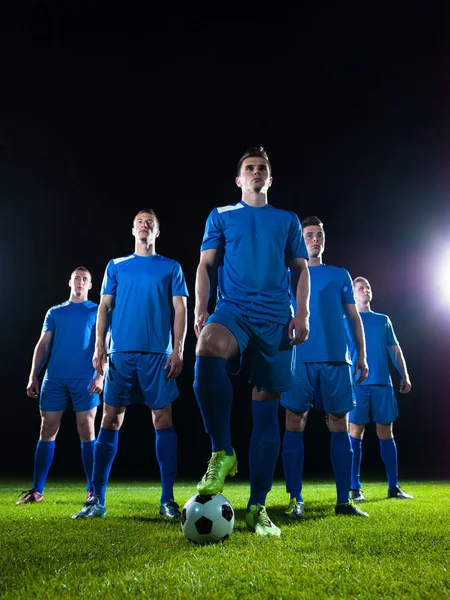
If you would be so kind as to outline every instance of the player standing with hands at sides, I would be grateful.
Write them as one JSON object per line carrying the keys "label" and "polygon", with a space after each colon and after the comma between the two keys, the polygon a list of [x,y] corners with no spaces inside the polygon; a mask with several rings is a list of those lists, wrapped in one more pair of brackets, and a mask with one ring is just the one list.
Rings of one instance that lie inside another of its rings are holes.
{"label": "player standing with hands at sides", "polygon": [[[404,356],[396,337],[390,320],[387,315],[376,313],[371,310],[372,290],[369,281],[361,276],[353,281],[357,307],[364,327],[367,349],[367,359],[369,367],[369,376],[361,385],[356,387],[356,407],[351,411],[349,416],[351,441],[354,454],[352,477],[352,499],[357,502],[365,500],[361,487],[360,478],[360,470],[362,454],[362,441],[366,423],[370,422],[370,414],[376,423],[377,432],[380,442],[380,453],[386,469],[388,484],[388,498],[405,499],[414,498],[399,487],[397,449],[393,434],[393,421],[398,417],[398,406],[392,383],[387,356],[388,350],[401,377],[400,394],[408,394],[412,388]],[[353,360],[355,358],[356,350],[354,341],[350,335],[350,348]]]}
{"label": "player standing with hands at sides", "polygon": [[[212,454],[207,471],[197,487],[199,494],[222,493],[226,476],[237,473],[237,458],[232,446],[230,428],[230,414],[234,393],[227,371],[237,372],[243,352],[248,348],[251,354],[252,370],[251,374],[253,427],[249,452],[250,478],[250,498],[248,503],[246,521],[248,527],[260,535],[280,535],[280,529],[271,522],[265,507],[266,497],[271,488],[280,445],[278,414],[280,393],[291,388],[290,366],[293,346],[304,342],[309,335],[309,276],[306,264],[307,254],[298,218],[294,213],[278,209],[268,204],[268,191],[272,183],[271,165],[263,147],[249,149],[239,160],[235,182],[243,194],[238,203],[213,209],[207,220],[196,279],[195,331],[197,338],[194,389],[206,430],[212,441]],[[209,316],[208,303],[216,271],[218,275],[218,295],[215,312]],[[298,307],[293,319],[290,310],[288,267],[290,269]]]}
{"label": "player standing with hands at sides", "polygon": [[[77,428],[81,443],[81,454],[87,482],[87,500],[91,497],[93,458],[95,438],[95,419],[97,407],[100,403],[99,396],[103,388],[103,375],[95,372],[91,362],[94,353],[95,331],[98,305],[88,300],[89,291],[92,287],[91,275],[86,267],[80,266],[73,271],[68,284],[71,289],[69,300],[48,310],[40,338],[34,350],[31,370],[27,387],[27,395],[31,398],[40,398],[39,404],[41,415],[40,436],[35,453],[33,488],[23,492],[23,496],[16,504],[24,504],[42,501],[46,479],[54,457],[56,439],[63,414],[71,400],[76,416]],[[47,368],[41,387],[38,379],[39,373],[47,358],[49,351],[50,355]]]}
{"label": "player standing with hands at sides", "polygon": [[[156,438],[156,454],[160,469],[162,488],[160,503],[160,514],[169,518],[180,518],[179,506],[175,501],[173,488],[177,469],[177,439],[172,420],[172,402],[179,396],[176,380],[183,367],[183,355],[186,330],[187,297],[188,293],[182,269],[177,262],[157,254],[155,248],[160,231],[159,222],[152,208],[138,211],[133,221],[132,235],[135,239],[135,251],[131,255],[111,260],[107,266],[102,286],[97,326],[96,344],[93,362],[97,369],[102,372],[106,362],[106,352],[108,352],[108,367],[106,373],[103,417],[94,452],[93,496],[73,518],[85,518],[102,517],[106,515],[105,501],[107,482],[118,447],[119,431],[124,419],[126,406],[134,402],[144,403],[151,409]],[[110,344],[106,351],[105,338],[110,319]]]}
{"label": "player standing with hands at sides", "polygon": [[322,222],[316,216],[305,218],[302,222],[303,233],[309,256],[308,268],[311,280],[311,331],[308,341],[297,349],[295,368],[295,386],[291,391],[282,394],[281,403],[286,409],[286,427],[283,442],[282,455],[286,481],[286,489],[290,496],[290,502],[285,514],[291,518],[301,518],[303,511],[302,480],[304,457],[303,432],[305,428],[308,412],[315,398],[326,411],[327,424],[331,434],[330,456],[335,476],[337,494],[336,515],[362,516],[367,517],[367,513],[359,510],[349,501],[352,465],[352,448],[348,431],[348,413],[355,405],[350,358],[344,321],[345,314],[352,330],[357,349],[354,370],[358,374],[357,385],[367,378],[368,371],[364,335],[360,317],[356,309],[351,278],[345,269],[324,264],[322,258],[325,246],[325,234]]}

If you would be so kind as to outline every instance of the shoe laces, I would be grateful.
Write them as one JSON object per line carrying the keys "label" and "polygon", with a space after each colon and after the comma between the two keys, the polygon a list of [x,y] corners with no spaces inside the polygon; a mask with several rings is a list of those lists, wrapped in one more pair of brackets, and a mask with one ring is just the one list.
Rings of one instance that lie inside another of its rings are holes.
{"label": "shoe laces", "polygon": [[259,504],[257,504],[257,510],[255,511],[256,519],[261,525],[268,527],[272,527],[272,523],[268,515],[265,507]]}
{"label": "shoe laces", "polygon": [[18,496],[19,497],[23,497],[34,494],[36,491],[36,489],[34,488],[30,488],[32,489],[22,491]]}
{"label": "shoe laces", "polygon": [[211,458],[208,463],[207,471],[204,479],[213,479],[217,478],[218,472],[221,466],[221,463],[224,457],[218,454],[214,454]]}

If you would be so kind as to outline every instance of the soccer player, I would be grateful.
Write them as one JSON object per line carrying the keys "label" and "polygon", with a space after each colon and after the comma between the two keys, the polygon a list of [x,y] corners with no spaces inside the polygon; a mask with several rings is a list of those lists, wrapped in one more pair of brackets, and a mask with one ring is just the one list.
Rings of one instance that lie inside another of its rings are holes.
{"label": "soccer player", "polygon": [[[412,388],[404,356],[396,337],[389,317],[372,311],[370,305],[372,298],[372,291],[369,281],[363,277],[358,277],[353,281],[357,307],[364,327],[367,349],[367,359],[369,367],[369,376],[361,385],[356,387],[356,407],[351,411],[349,416],[351,441],[354,454],[352,476],[352,500],[359,502],[365,499],[361,488],[360,477],[360,469],[362,453],[362,442],[366,423],[370,422],[372,415],[380,442],[380,453],[386,469],[388,484],[388,498],[405,499],[414,498],[399,487],[398,474],[397,449],[393,434],[393,421],[398,417],[398,407],[390,374],[387,355],[389,350],[392,359],[401,376],[400,394],[408,394]],[[352,337],[349,335],[352,358],[355,359],[356,349]]]}
{"label": "soccer player", "polygon": [[[94,452],[93,496],[73,518],[106,517],[105,498],[108,479],[118,447],[119,430],[123,423],[126,408],[130,403],[143,402],[151,409],[155,434],[156,454],[159,465],[162,483],[160,514],[171,519],[180,518],[179,505],[175,502],[173,489],[177,468],[177,439],[172,420],[172,403],[178,396],[176,380],[183,367],[183,354],[186,331],[187,301],[188,292],[181,266],[177,262],[157,254],[155,248],[161,230],[158,219],[153,209],[145,209],[138,212],[133,221],[132,235],[135,239],[135,252],[129,256],[113,259],[108,263],[103,281],[97,322],[96,341],[93,364],[101,374],[108,356],[102,421]],[[104,345],[109,320],[111,336],[108,351]]]}
{"label": "soccer player", "polygon": [[[214,494],[222,492],[226,476],[237,473],[237,459],[231,443],[230,414],[233,397],[232,386],[227,372],[239,372],[240,357],[248,347],[251,354],[251,368],[253,429],[249,453],[251,490],[246,519],[247,526],[260,535],[280,535],[280,529],[272,523],[265,508],[266,497],[271,487],[280,444],[278,414],[280,392],[291,388],[290,364],[293,346],[304,342],[308,336],[309,296],[309,278],[306,262],[307,255],[298,218],[294,213],[278,209],[268,204],[268,191],[272,183],[271,165],[263,147],[249,149],[239,160],[235,182],[243,193],[238,203],[213,209],[207,220],[196,279],[195,331],[197,338],[194,389],[206,430],[212,441],[212,454],[206,473],[197,486],[199,494]],[[215,273],[218,272],[218,294],[215,312],[209,316],[208,305]],[[290,310],[288,267],[291,271],[298,309],[293,319]]]}
{"label": "soccer player", "polygon": [[[34,399],[38,398],[41,416],[40,438],[37,444],[35,454],[33,487],[29,490],[22,492],[23,497],[16,503],[17,505],[43,501],[45,482],[54,457],[55,443],[63,414],[71,401],[75,412],[78,432],[81,442],[81,454],[87,482],[87,499],[91,497],[94,442],[95,444],[95,419],[97,407],[100,403],[99,396],[103,388],[103,374],[95,372],[91,362],[94,353],[95,331],[98,305],[88,300],[88,294],[92,286],[91,275],[86,267],[80,266],[73,271],[68,284],[71,290],[68,301],[50,308],[46,315],[41,335],[34,350],[30,375],[27,387],[27,395]],[[50,354],[41,388],[38,377],[41,369]]]}
{"label": "soccer player", "polygon": [[352,464],[352,450],[348,429],[348,412],[353,409],[355,403],[350,359],[344,322],[345,313],[355,337],[356,353],[354,364],[355,373],[359,372],[358,385],[366,378],[368,373],[364,336],[361,320],[356,309],[351,278],[345,269],[324,264],[322,259],[325,246],[325,233],[323,224],[315,215],[302,220],[303,233],[309,256],[308,267],[311,279],[310,318],[310,335],[308,341],[296,348],[295,375],[295,384],[292,390],[282,394],[281,403],[286,409],[286,425],[283,441],[282,456],[286,481],[286,489],[290,496],[290,502],[285,514],[290,518],[301,518],[304,510],[304,502],[302,494],[302,478],[304,458],[303,434],[309,410],[314,403],[326,411],[326,421],[331,434],[330,456],[335,476],[337,493],[336,515],[369,516],[365,512],[358,510],[349,500]]}

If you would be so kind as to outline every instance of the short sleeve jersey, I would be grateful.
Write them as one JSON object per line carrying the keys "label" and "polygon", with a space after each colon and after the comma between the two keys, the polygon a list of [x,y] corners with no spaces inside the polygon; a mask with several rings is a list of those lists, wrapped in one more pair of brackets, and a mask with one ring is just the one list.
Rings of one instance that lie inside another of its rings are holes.
{"label": "short sleeve jersey", "polygon": [[108,353],[129,351],[170,354],[172,350],[172,332],[174,312],[173,296],[189,296],[181,266],[175,261],[156,254],[146,257],[133,254],[125,257],[113,259],[107,265],[102,285],[101,294],[115,296],[110,327],[111,336]]}
{"label": "short sleeve jersey", "polygon": [[60,379],[81,379],[94,377],[94,370],[92,364],[95,342],[95,333],[98,305],[90,301],[78,303],[69,300],[59,305],[50,308],[46,314],[42,332],[53,332],[51,350],[46,373],[49,378]]}
{"label": "short sleeve jersey", "polygon": [[213,209],[208,218],[201,247],[202,251],[213,249],[218,250],[220,258],[218,270],[218,297],[217,308],[222,303],[232,303],[246,316],[283,323],[289,319],[290,311],[289,279],[287,266],[289,261],[296,258],[308,258],[299,220],[295,213],[279,209],[267,204],[261,207],[252,207],[242,201],[236,204]]}
{"label": "short sleeve jersey", "polygon": [[344,306],[348,304],[355,304],[352,281],[348,272],[343,268],[324,264],[309,268],[311,280],[310,305],[310,332],[308,340],[303,344],[296,346],[296,362],[345,362],[351,364],[346,331],[344,323]]}
{"label": "short sleeve jersey", "polygon": [[[388,351],[390,346],[399,345],[390,320],[387,315],[370,311],[359,313],[362,320],[366,343],[367,362],[369,369],[369,374],[368,378],[358,385],[392,385],[392,381],[389,369],[388,356]],[[347,325],[347,329],[350,345],[350,349],[352,360],[356,361],[358,354],[355,343]]]}

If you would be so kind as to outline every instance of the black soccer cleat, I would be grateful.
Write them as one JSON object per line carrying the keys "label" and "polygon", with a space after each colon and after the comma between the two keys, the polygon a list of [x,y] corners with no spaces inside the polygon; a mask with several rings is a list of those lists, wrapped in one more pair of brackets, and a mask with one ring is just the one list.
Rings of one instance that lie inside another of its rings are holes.
{"label": "black soccer cleat", "polygon": [[369,517],[368,513],[360,510],[353,505],[352,502],[347,502],[349,503],[337,504],[335,507],[335,513],[337,516],[342,515],[346,516],[350,516]]}
{"label": "black soccer cleat", "polygon": [[389,499],[393,498],[398,499],[411,499],[415,498],[411,495],[405,492],[398,486],[395,487],[388,490],[388,497]]}
{"label": "black soccer cleat", "polygon": [[361,488],[356,488],[351,490],[351,496],[353,501],[356,502],[361,502],[365,500],[365,498]]}
{"label": "black soccer cleat", "polygon": [[171,500],[161,504],[159,513],[163,516],[170,519],[181,519],[181,514],[179,506],[175,501]]}

